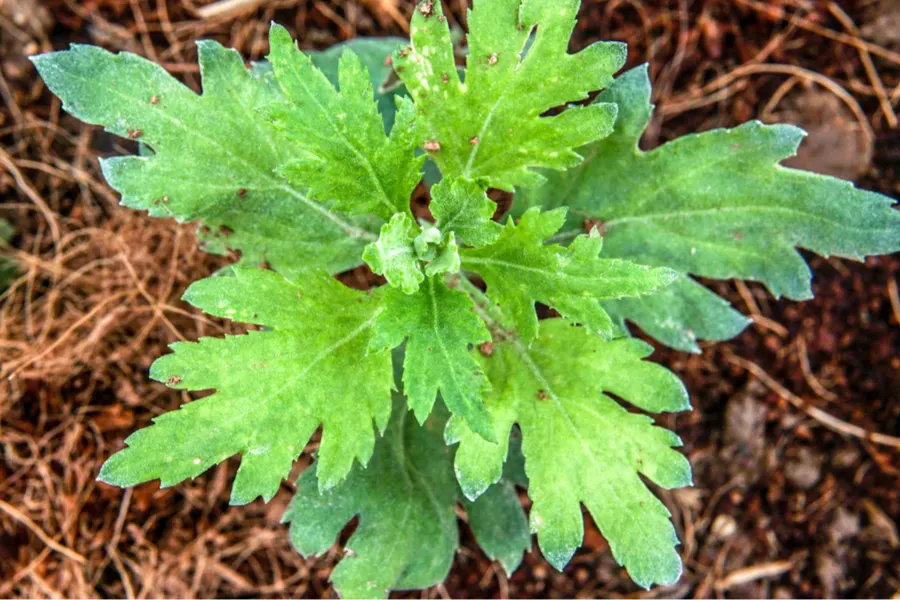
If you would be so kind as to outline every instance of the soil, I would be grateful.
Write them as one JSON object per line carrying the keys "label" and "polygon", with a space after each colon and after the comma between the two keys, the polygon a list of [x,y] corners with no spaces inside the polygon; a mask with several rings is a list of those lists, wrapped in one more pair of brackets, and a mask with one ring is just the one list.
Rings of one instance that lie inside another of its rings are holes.
{"label": "soil", "polygon": [[[178,299],[186,286],[228,261],[199,252],[192,229],[122,209],[98,170],[97,156],[133,152],[135,145],[74,121],[45,89],[25,56],[83,41],[149,56],[197,89],[194,39],[214,38],[255,60],[266,54],[265,32],[271,19],[283,23],[311,50],[360,35],[402,35],[413,4],[406,0],[276,0],[234,3],[162,0],[0,0],[0,215],[15,226],[14,246],[2,250],[17,259],[22,275],[0,301],[0,597],[282,597],[334,595],[327,578],[342,550],[338,544],[322,558],[304,560],[290,548],[280,517],[292,492],[288,483],[269,505],[227,506],[233,460],[188,483],[162,490],[152,483],[124,491],[95,482],[98,468],[130,432],[188,399],[147,380],[148,366],[171,342],[232,331],[234,326],[199,315]],[[681,435],[695,470],[695,487],[662,494],[683,541],[685,576],[673,587],[639,591],[612,559],[605,541],[587,516],[585,544],[563,573],[557,573],[534,551],[510,579],[482,555],[462,524],[464,544],[444,585],[407,596],[446,597],[802,597],[823,596],[890,597],[900,591],[900,451],[870,434],[900,435],[900,258],[873,258],[862,264],[810,256],[816,299],[802,304],[775,300],[758,285],[710,281],[712,287],[757,321],[733,342],[707,346],[695,356],[660,348],[654,357],[682,375],[692,393],[695,411],[662,420]],[[602,38],[629,42],[631,65],[650,61],[658,109],[645,143],[649,147],[686,133],[762,118],[800,120],[825,133],[803,157],[805,168],[834,169],[834,148],[862,148],[847,159],[861,187],[900,196],[900,141],[894,109],[900,96],[900,55],[890,48],[900,34],[888,16],[891,3],[802,0],[584,0],[574,47]],[[359,270],[343,278],[357,287],[372,281]],[[465,1],[448,0],[458,24]],[[821,106],[835,110],[823,122]]]}

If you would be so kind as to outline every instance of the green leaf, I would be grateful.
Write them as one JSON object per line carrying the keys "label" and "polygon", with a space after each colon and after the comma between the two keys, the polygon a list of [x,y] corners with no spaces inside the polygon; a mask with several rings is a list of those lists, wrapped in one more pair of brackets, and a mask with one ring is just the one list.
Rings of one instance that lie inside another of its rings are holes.
{"label": "green leaf", "polygon": [[468,497],[476,497],[501,477],[511,426],[519,424],[532,504],[530,522],[545,557],[560,571],[583,541],[583,521],[580,504],[584,504],[609,542],[614,556],[639,586],[673,583],[679,578],[683,567],[674,547],[678,541],[667,510],[645,485],[639,473],[665,489],[691,485],[690,465],[683,455],[672,449],[682,444],[676,435],[653,425],[649,417],[629,412],[607,394],[613,394],[648,412],[679,411],[689,408],[687,393],[676,376],[658,365],[643,361],[653,349],[639,340],[624,339],[608,342],[579,332],[560,319],[543,322],[540,339],[531,350],[516,340],[495,345],[493,354],[482,361],[494,389],[486,399],[500,444],[490,444],[463,428],[454,417],[448,428],[448,441],[459,442],[455,465],[460,484]]}
{"label": "green leaf", "polygon": [[[438,408],[421,427],[410,417],[402,398],[397,397],[390,423],[376,447],[375,454],[366,469],[356,465],[347,480],[333,489],[320,493],[315,485],[317,466],[309,468],[298,481],[298,491],[282,521],[289,522],[292,543],[303,556],[322,554],[330,548],[346,525],[356,515],[360,524],[346,545],[346,555],[332,572],[332,581],[340,595],[347,598],[386,597],[391,590],[421,589],[439,583],[446,577],[459,544],[455,510],[457,488],[452,464],[453,452],[441,440],[447,412]],[[486,506],[479,500],[472,509],[482,521],[481,539],[496,530],[497,523],[487,523],[488,518],[505,518],[512,529],[507,532],[512,540],[527,537],[524,515],[518,502],[518,519],[514,514],[514,491],[504,488],[488,491],[506,510]],[[508,547],[502,556],[513,564],[512,550]]]}
{"label": "green leaf", "polygon": [[649,335],[670,347],[699,354],[698,340],[724,341],[733,338],[744,330],[751,321],[732,308],[730,303],[686,275],[680,275],[672,284],[654,294],[637,298],[627,298],[603,301],[603,306],[621,328],[625,328],[626,319],[635,323]]}
{"label": "green leaf", "polygon": [[509,457],[504,466],[504,474],[500,481],[490,487],[473,502],[464,496],[460,498],[468,517],[468,522],[477,542],[489,558],[500,562],[508,576],[512,575],[522,561],[523,554],[531,550],[531,536],[526,517],[522,509],[515,486],[527,487],[527,480],[524,474],[524,459],[521,454],[521,439],[510,439]]}
{"label": "green leaf", "polygon": [[379,239],[365,248],[363,258],[375,273],[384,276],[392,286],[398,287],[406,294],[411,294],[418,290],[425,277],[422,271],[414,244],[416,227],[412,217],[405,213],[397,213],[382,229]]}
{"label": "green leaf", "polygon": [[318,425],[324,425],[319,453],[319,485],[324,491],[334,486],[348,474],[355,458],[365,465],[372,454],[375,438],[373,423],[383,431],[390,415],[393,384],[390,353],[367,350],[367,341],[379,308],[377,299],[348,288],[322,273],[294,283],[269,271],[234,268],[232,277],[214,277],[193,284],[184,299],[210,314],[268,328],[239,336],[201,339],[199,343],[178,343],[171,346],[175,352],[160,359],[152,366],[151,377],[179,390],[217,390],[213,394],[155,419],[155,424],[127,438],[128,448],[112,456],[101,469],[100,480],[121,487],[157,479],[166,487],[196,476],[233,455],[243,453],[232,494],[233,504],[247,504],[259,496],[270,500]]}
{"label": "green leaf", "polygon": [[201,220],[210,231],[211,251],[239,250],[246,262],[253,266],[265,260],[276,269],[321,268],[334,273],[358,265],[363,246],[373,239],[371,218],[349,218],[309,199],[300,187],[288,184],[276,171],[292,157],[292,147],[258,112],[261,108],[283,99],[270,73],[247,70],[240,56],[212,41],[198,42],[199,59],[204,92],[198,96],[152,62],[130,53],[113,54],[97,47],[74,45],[70,50],[41,55],[31,59],[49,88],[62,99],[64,109],[85,122],[104,126],[108,132],[139,141],[153,151],[149,155],[110,158],[102,162],[103,173],[112,187],[122,194],[122,205],[148,211],[152,217],[175,217],[179,221]]}
{"label": "green leaf", "polygon": [[310,58],[298,50],[289,33],[281,26],[273,25],[270,32],[270,60],[281,88],[290,103],[274,105],[266,109],[278,128],[283,129],[297,154],[295,159],[279,171],[290,180],[310,189],[311,196],[350,214],[372,213],[388,221],[395,213],[410,213],[410,195],[420,180],[424,157],[416,158],[415,108],[409,99],[399,99],[396,121],[390,135],[386,136],[382,117],[379,113],[369,75],[356,54],[346,48],[339,62],[339,90],[335,88],[324,74],[314,66]]}
{"label": "green leaf", "polygon": [[618,43],[598,43],[573,56],[567,52],[580,0],[479,0],[469,14],[468,58],[463,83],[456,67],[451,34],[439,1],[427,0],[420,3],[411,23],[412,46],[394,55],[395,66],[421,113],[417,135],[445,177],[486,178],[492,187],[512,191],[514,186],[532,186],[545,180],[531,168],[540,167],[561,170],[580,164],[581,156],[574,150],[611,133],[617,109],[612,103],[569,108],[554,117],[542,117],[548,110],[588,98],[588,93],[611,84],[613,75],[625,62],[626,46]]}
{"label": "green leaf", "polygon": [[519,336],[528,344],[537,336],[538,324],[534,303],[541,302],[552,307],[564,316],[608,338],[613,336],[613,322],[597,300],[643,295],[655,292],[673,281],[676,275],[668,269],[652,269],[626,261],[597,258],[603,242],[594,230],[589,236],[580,236],[567,248],[556,245],[544,245],[544,240],[548,239],[562,227],[566,218],[565,208],[543,213],[536,208],[524,214],[518,224],[508,222],[499,239],[492,245],[484,248],[464,250],[461,254],[463,268],[479,273],[488,285],[487,295],[510,316]]}
{"label": "green leaf", "polygon": [[338,85],[339,62],[346,50],[357,55],[369,75],[375,94],[375,98],[387,132],[392,130],[395,121],[397,106],[396,102],[398,98],[407,95],[405,88],[395,75],[391,60],[392,54],[398,49],[408,43],[406,39],[393,37],[382,38],[359,38],[335,45],[323,51],[308,53],[313,63],[328,79],[334,85]]}
{"label": "green leaf", "polygon": [[491,244],[499,237],[502,227],[492,219],[497,207],[496,203],[487,197],[484,186],[472,181],[460,178],[450,181],[446,180],[432,187],[430,209],[437,222],[436,227],[442,231],[454,233],[470,246],[481,247]]}
{"label": "green leaf", "polygon": [[379,350],[397,347],[408,339],[405,355],[403,381],[410,405],[420,422],[424,422],[432,410],[437,394],[440,393],[447,407],[466,422],[471,429],[489,440],[493,440],[493,429],[490,418],[482,402],[482,397],[489,385],[470,350],[470,346],[490,341],[491,337],[483,322],[473,311],[473,303],[465,293],[449,289],[438,277],[430,277],[417,293],[409,295],[395,289],[388,290],[384,298],[384,310],[375,321],[375,333],[370,343],[371,348]]}
{"label": "green leaf", "polygon": [[[774,295],[799,300],[812,298],[810,269],[795,248],[803,248],[822,255],[855,258],[900,251],[900,211],[892,209],[893,199],[857,189],[849,182],[779,166],[779,162],[794,154],[805,133],[795,127],[751,122],[737,128],[686,136],[645,153],[637,145],[652,113],[648,72],[644,66],[622,75],[597,101],[618,103],[620,110],[614,135],[584,150],[590,157],[581,167],[563,176],[548,174],[550,181],[544,188],[521,193],[516,213],[537,204],[549,208],[564,202],[572,208],[571,228],[579,228],[578,219],[586,216],[602,224],[606,254],[653,266],[666,265],[686,274],[715,278],[738,278],[763,282]],[[686,307],[656,318],[672,318],[672,336],[662,340],[681,348],[694,348],[691,332],[713,331],[712,340],[740,331],[740,319],[734,312],[719,308],[717,318],[700,321],[710,305],[710,296],[698,294],[692,285],[680,286],[678,304]],[[622,316],[649,323],[640,304],[625,300],[619,307]]]}

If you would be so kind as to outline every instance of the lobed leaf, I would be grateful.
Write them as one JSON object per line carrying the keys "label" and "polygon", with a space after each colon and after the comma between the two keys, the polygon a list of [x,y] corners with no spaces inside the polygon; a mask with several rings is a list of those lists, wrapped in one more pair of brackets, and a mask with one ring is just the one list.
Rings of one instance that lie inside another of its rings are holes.
{"label": "lobed leaf", "polygon": [[262,108],[284,99],[270,71],[263,69],[248,70],[238,53],[209,40],[197,43],[204,94],[195,94],[154,63],[131,53],[114,54],[93,46],[73,45],[70,50],[40,55],[31,59],[51,91],[61,98],[65,110],[87,123],[104,126],[108,132],[139,142],[151,151],[141,156],[116,157],[102,160],[103,173],[112,187],[122,194],[122,204],[157,217],[173,217],[180,221],[201,221],[207,227],[211,251],[237,250],[251,267],[265,260],[278,270],[295,270],[304,266],[336,272],[358,265],[363,246],[375,237],[369,231],[378,225],[368,217],[349,218],[308,198],[302,187],[289,184],[276,173],[292,156],[292,145],[258,113]]}
{"label": "lobed leaf", "polygon": [[494,440],[491,421],[481,399],[489,385],[472,354],[470,346],[490,341],[491,337],[481,319],[472,312],[473,304],[465,293],[448,288],[439,277],[429,277],[417,293],[410,295],[396,289],[388,290],[384,298],[384,310],[375,321],[375,333],[369,346],[377,350],[398,347],[408,340],[405,354],[403,380],[410,407],[416,414],[420,422],[424,422],[432,410],[437,395],[439,392],[449,410],[464,420],[472,430],[490,440]]}
{"label": "lobed leaf", "polygon": [[454,417],[446,434],[451,443],[460,442],[454,463],[462,489],[469,498],[477,497],[501,476],[511,427],[518,423],[522,433],[522,447],[532,503],[530,522],[545,556],[560,571],[582,543],[583,523],[580,502],[585,505],[608,542],[617,561],[625,566],[634,582],[644,587],[675,582],[681,575],[682,565],[674,546],[679,542],[665,506],[648,490],[639,473],[665,489],[691,485],[690,465],[684,456],[672,449],[682,444],[672,432],[653,426],[649,417],[629,412],[607,394],[613,394],[648,412],[679,411],[689,408],[687,393],[678,378],[662,367],[643,361],[652,351],[648,344],[627,338],[609,342],[578,332],[563,320],[544,321],[538,342],[530,350],[516,339],[495,345],[492,355],[481,360],[494,389],[486,399],[500,444],[490,444],[463,428]]}
{"label": "lobed leaf", "polygon": [[363,254],[363,258],[376,274],[383,275],[391,285],[399,288],[406,294],[413,294],[425,279],[414,245],[416,226],[411,216],[405,213],[397,213],[382,229],[379,239],[366,247]]}
{"label": "lobed leaf", "polygon": [[576,231],[585,217],[602,226],[607,256],[633,260],[650,266],[669,266],[683,274],[680,285],[666,289],[667,298],[620,301],[615,311],[675,348],[697,351],[696,339],[726,339],[740,332],[748,321],[699,289],[686,275],[716,278],[738,278],[763,282],[776,297],[783,295],[796,300],[811,299],[811,273],[797,247],[824,255],[857,259],[900,250],[900,211],[892,209],[893,199],[856,188],[849,182],[779,166],[779,162],[794,154],[805,133],[795,127],[751,122],[732,130],[718,130],[687,136],[645,153],[637,146],[652,112],[650,85],[646,66],[624,73],[597,101],[616,103],[620,108],[614,134],[584,150],[590,157],[582,166],[564,176],[549,173],[550,182],[542,189],[521,192],[514,214],[539,204],[548,209],[565,202],[572,210],[568,227]]}
{"label": "lobed leaf", "polygon": [[477,273],[487,282],[487,296],[507,313],[521,338],[528,344],[537,336],[538,322],[534,304],[540,302],[552,307],[565,317],[585,326],[588,330],[609,338],[613,337],[613,322],[598,300],[649,294],[663,288],[674,280],[675,274],[667,269],[652,269],[626,261],[597,258],[603,243],[595,231],[589,236],[579,236],[568,249],[555,244],[543,245],[545,241],[562,227],[566,218],[565,208],[543,213],[536,209],[527,211],[518,223],[508,222],[497,241],[486,248],[462,250],[461,255],[463,268]]}
{"label": "lobed leaf", "polygon": [[[309,468],[298,481],[298,491],[282,521],[290,523],[291,539],[296,549],[305,556],[322,554],[330,548],[346,525],[356,515],[360,524],[345,546],[346,555],[332,572],[332,580],[341,597],[354,598],[386,597],[391,590],[420,589],[439,583],[447,576],[459,541],[455,510],[457,488],[453,471],[453,452],[444,444],[441,433],[445,426],[447,412],[437,409],[421,427],[411,418],[401,397],[395,399],[390,425],[376,446],[375,453],[367,468],[355,467],[346,482],[320,494],[315,483],[317,466]],[[479,540],[488,540],[489,547],[500,551],[507,566],[515,568],[520,560],[523,546],[519,545],[517,561],[510,541],[497,541],[492,517],[505,519],[510,528],[505,533],[511,541],[529,538],[523,511],[511,487],[503,487],[489,492],[500,503],[495,507],[485,507],[481,501],[475,503],[476,522],[473,527]]]}
{"label": "lobed leaf", "polygon": [[388,221],[395,213],[410,213],[410,196],[420,179],[424,157],[416,158],[415,109],[409,99],[399,98],[395,122],[390,134],[386,137],[383,120],[374,99],[374,90],[368,73],[356,53],[346,48],[340,60],[338,71],[339,89],[335,88],[309,57],[299,51],[286,28],[273,24],[270,33],[270,60],[284,95],[289,102],[268,107],[266,111],[277,127],[283,131],[298,155],[278,170],[290,180],[309,189],[312,196],[349,214],[372,213]]}
{"label": "lobed leaf", "polygon": [[174,343],[174,353],[155,361],[150,376],[178,390],[217,390],[213,394],[155,419],[152,426],[137,432],[126,440],[127,448],[109,458],[100,472],[101,481],[124,487],[159,478],[164,488],[196,476],[236,453],[243,455],[232,493],[232,504],[247,504],[259,496],[271,499],[313,433],[323,424],[319,458],[319,485],[324,491],[333,487],[350,472],[354,459],[366,464],[371,457],[375,440],[374,424],[382,431],[390,418],[392,378],[390,353],[367,350],[368,335],[380,310],[377,299],[349,289],[323,273],[293,282],[270,271],[234,268],[232,277],[214,277],[193,284],[184,299],[210,314],[265,327],[266,331],[252,331],[246,335],[201,339],[199,343]]}
{"label": "lobed leaf", "polygon": [[453,232],[465,243],[474,247],[481,247],[493,243],[500,235],[502,227],[492,219],[497,207],[496,203],[488,198],[484,186],[476,182],[460,178],[453,180],[445,180],[431,188],[432,199],[429,207],[436,221],[435,227],[442,231]]}
{"label": "lobed leaf", "polygon": [[569,108],[552,117],[543,116],[548,110],[588,98],[588,93],[611,84],[613,74],[624,64],[626,48],[620,43],[597,43],[574,56],[567,51],[581,0],[477,0],[469,13],[468,58],[463,81],[457,70],[450,31],[439,1],[425,0],[418,4],[411,25],[411,46],[394,54],[396,68],[421,113],[417,133],[420,142],[447,178],[487,179],[491,187],[512,191],[515,186],[532,186],[545,181],[532,167],[562,170],[580,164],[582,157],[574,150],[611,133],[617,108],[612,103]]}

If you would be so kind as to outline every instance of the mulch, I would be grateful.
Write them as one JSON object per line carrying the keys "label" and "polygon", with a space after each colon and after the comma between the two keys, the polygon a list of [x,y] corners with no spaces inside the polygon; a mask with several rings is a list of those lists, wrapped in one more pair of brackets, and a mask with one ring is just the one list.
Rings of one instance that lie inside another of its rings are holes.
{"label": "mulch", "polygon": [[[228,508],[229,483],[237,467],[234,459],[189,482],[164,491],[152,483],[124,491],[94,481],[100,465],[130,432],[189,399],[148,380],[148,366],[173,341],[239,331],[228,323],[203,317],[178,299],[186,286],[228,262],[199,251],[192,226],[152,219],[117,206],[117,196],[103,183],[96,157],[134,151],[134,145],[74,121],[45,89],[26,57],[79,42],[147,55],[199,90],[194,39],[214,38],[256,61],[266,56],[268,22],[283,22],[311,50],[358,36],[402,35],[413,4],[407,0],[325,1],[1,0],[0,10],[0,215],[16,228],[12,246],[1,251],[17,260],[22,276],[0,298],[0,597],[272,597],[333,596],[327,576],[343,552],[338,544],[323,557],[305,560],[291,549],[280,518],[292,492],[287,482],[271,504]],[[900,452],[871,434],[900,435],[900,258],[873,258],[862,264],[811,256],[816,300],[801,304],[773,299],[760,285],[710,281],[712,287],[757,321],[736,340],[689,355],[660,348],[653,357],[682,375],[692,394],[695,411],[661,420],[680,434],[695,470],[695,487],[661,494],[679,531],[686,568],[682,581],[669,588],[639,591],[610,557],[607,544],[587,517],[585,543],[563,574],[556,572],[534,551],[510,579],[480,552],[463,524],[464,545],[445,584],[407,597],[796,597],[825,596],[890,597],[900,591]],[[573,48],[597,39],[623,40],[631,45],[629,65],[650,62],[658,109],[644,143],[649,148],[680,135],[755,119],[799,121],[812,132],[811,147],[824,134],[839,136],[802,159],[808,168],[849,168],[862,187],[900,197],[900,147],[894,110],[900,97],[900,20],[893,2],[793,0],[585,0]],[[462,23],[465,1],[448,0],[455,23]],[[367,274],[356,272],[346,281],[365,286]],[[833,152],[850,148],[846,159],[835,160]]]}

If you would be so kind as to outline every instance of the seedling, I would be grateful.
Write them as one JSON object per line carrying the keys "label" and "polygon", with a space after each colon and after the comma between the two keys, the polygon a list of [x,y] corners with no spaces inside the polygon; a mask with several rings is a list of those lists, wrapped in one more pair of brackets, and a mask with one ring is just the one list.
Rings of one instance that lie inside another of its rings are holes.
{"label": "seedling", "polygon": [[[685,137],[646,153],[637,146],[652,111],[646,67],[615,76],[625,63],[625,45],[599,42],[574,55],[567,52],[579,5],[578,0],[477,0],[469,14],[468,59],[460,70],[440,2],[425,0],[413,14],[410,42],[362,40],[318,56],[301,53],[285,28],[272,26],[268,62],[247,67],[237,53],[212,42],[198,43],[204,93],[197,95],[142,57],[85,46],[34,58],[37,69],[71,114],[146,146],[142,155],[104,159],[103,172],[126,206],[201,225],[207,249],[241,256],[233,268],[190,286],[183,298],[211,315],[257,326],[245,335],[177,344],[152,366],[151,376],[175,389],[215,393],[158,418],[105,463],[99,479],[122,487],[156,479],[172,487],[235,455],[243,457],[232,489],[232,504],[272,499],[313,434],[322,428],[315,465],[304,472],[285,518],[294,544],[304,556],[323,553],[355,515],[361,520],[331,578],[341,595],[358,598],[436,584],[446,576],[459,543],[455,507],[460,501],[479,544],[511,573],[536,534],[543,555],[561,570],[582,542],[584,505],[609,543],[613,555],[639,586],[675,583],[682,571],[675,528],[645,479],[667,489],[691,485],[691,472],[677,436],[623,406],[622,400],[647,413],[689,410],[688,394],[673,373],[646,360],[652,347],[627,335],[628,321],[670,347],[696,352],[698,340],[725,340],[739,333],[749,321],[693,277],[759,280],[776,296],[811,298],[810,271],[797,248],[855,259],[900,250],[900,215],[889,198],[855,189],[850,183],[781,167],[804,137],[795,127],[757,123]],[[409,202],[428,156],[442,176],[430,191],[433,221],[414,218]],[[365,263],[388,282],[366,293],[346,288],[333,275]],[[489,188],[516,193],[511,213],[497,222]],[[526,520],[515,487],[527,488],[532,504]],[[538,321],[537,303],[553,309],[555,317]]]}

